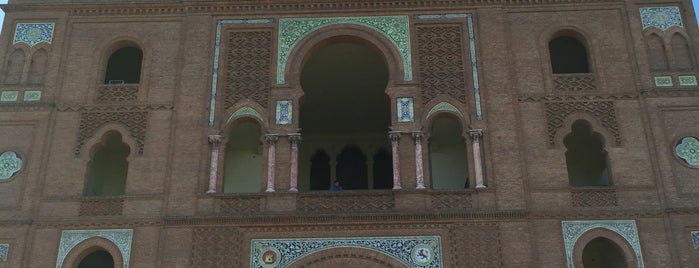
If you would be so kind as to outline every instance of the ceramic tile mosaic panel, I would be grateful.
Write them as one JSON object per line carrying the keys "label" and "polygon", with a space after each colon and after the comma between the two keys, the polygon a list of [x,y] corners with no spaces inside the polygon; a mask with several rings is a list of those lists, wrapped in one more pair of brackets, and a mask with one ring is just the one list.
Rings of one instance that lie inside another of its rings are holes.
{"label": "ceramic tile mosaic panel", "polygon": [[690,233],[692,241],[694,248],[695,249],[699,249],[699,231],[691,231]]}
{"label": "ceramic tile mosaic panel", "polygon": [[61,235],[59,249],[56,264],[56,268],[62,268],[63,262],[68,254],[75,246],[88,239],[94,237],[100,237],[111,241],[120,251],[123,257],[123,268],[128,268],[129,266],[130,254],[132,241],[133,231],[132,229],[105,229],[103,230],[64,230]]}
{"label": "ceramic tile mosaic panel", "polygon": [[413,98],[409,97],[400,97],[396,99],[398,123],[399,122],[414,122],[414,103]]}
{"label": "ceramic tile mosaic panel", "polygon": [[4,262],[5,261],[6,261],[8,256],[9,250],[9,244],[0,244],[0,261]]}
{"label": "ceramic tile mosaic panel", "polygon": [[692,75],[680,75],[682,76],[678,76],[680,86],[697,86],[697,80],[696,76]]}
{"label": "ceramic tile mosaic panel", "polygon": [[15,30],[15,34],[13,44],[16,44],[22,42],[26,44],[31,47],[37,44],[43,42],[51,44],[54,30],[54,23],[17,23]]}
{"label": "ceramic tile mosaic panel", "polygon": [[677,26],[681,27],[683,26],[679,7],[673,6],[675,7],[643,7],[639,9],[641,16],[642,24],[644,29],[650,27],[655,27],[661,30],[665,30],[673,26]]}
{"label": "ceramic tile mosaic panel", "polygon": [[220,54],[221,48],[221,33],[223,25],[233,25],[237,24],[242,25],[267,24],[275,22],[270,18],[260,18],[258,19],[235,19],[217,20],[216,31],[214,53],[213,59],[212,76],[212,81],[210,98],[209,121],[209,126],[213,126],[214,122],[216,107],[217,85],[218,81],[219,61]]}
{"label": "ceramic tile mosaic panel", "polygon": [[634,220],[601,220],[599,221],[562,221],[562,228],[567,261],[569,268],[574,268],[572,252],[576,242],[586,232],[596,228],[602,228],[610,230],[622,236],[631,246],[635,253],[638,265],[638,268],[643,268],[644,266],[636,225]]}
{"label": "ceramic tile mosaic panel", "polygon": [[337,24],[355,24],[368,27],[378,32],[383,35],[392,42],[398,51],[403,62],[404,76],[404,81],[412,81],[412,66],[408,17],[406,16],[378,16],[374,17],[337,17],[315,18],[288,18],[279,20],[277,70],[277,84],[285,84],[285,79],[284,74],[289,55],[299,41],[312,32],[326,26]]}
{"label": "ceramic tile mosaic panel", "polygon": [[291,100],[280,100],[276,102],[276,124],[279,125],[287,125],[292,123],[293,105],[293,101]]}
{"label": "ceramic tile mosaic panel", "polygon": [[673,83],[672,76],[656,76],[655,78],[654,76],[655,84],[658,87],[669,87],[673,86]]}
{"label": "ceramic tile mosaic panel", "polygon": [[250,116],[256,118],[261,121],[263,121],[262,119],[262,115],[253,108],[246,106],[237,110],[231,115],[227,121],[227,123],[229,123],[234,119],[243,116]]}
{"label": "ceramic tile mosaic panel", "polygon": [[305,257],[317,252],[335,248],[361,248],[376,251],[394,258],[408,267],[422,267],[433,268],[442,267],[441,250],[441,241],[439,236],[412,236],[408,237],[367,237],[345,238],[310,238],[288,239],[253,239],[251,245],[251,268],[285,267]]}
{"label": "ceramic tile mosaic panel", "polygon": [[0,181],[9,179],[21,170],[23,162],[21,158],[15,152],[9,151],[4,151],[0,156]]}
{"label": "ceramic tile mosaic panel", "polygon": [[456,107],[449,103],[445,102],[441,102],[433,107],[428,113],[427,118],[439,112],[451,112],[457,115],[462,119],[463,119],[463,115]]}
{"label": "ceramic tile mosaic panel", "polygon": [[19,93],[19,91],[12,90],[10,91],[2,91],[2,93],[0,95],[0,102],[13,102],[18,101]]}
{"label": "ceramic tile mosaic panel", "polygon": [[676,145],[674,149],[676,156],[685,161],[686,164],[692,167],[699,167],[699,141],[697,138],[689,136],[690,137],[685,137],[681,139],[679,143]]}
{"label": "ceramic tile mosaic panel", "polygon": [[26,90],[28,91],[24,91],[24,95],[23,100],[26,101],[40,101],[42,91],[34,90]]}

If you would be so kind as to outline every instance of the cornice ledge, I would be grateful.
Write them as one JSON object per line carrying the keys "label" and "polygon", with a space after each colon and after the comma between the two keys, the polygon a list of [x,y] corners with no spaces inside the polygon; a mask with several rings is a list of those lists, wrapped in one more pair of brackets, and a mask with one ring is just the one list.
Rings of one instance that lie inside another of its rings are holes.
{"label": "cornice ledge", "polygon": [[628,93],[610,94],[597,94],[575,95],[549,94],[521,94],[516,97],[519,102],[565,102],[588,101],[602,101],[625,100],[629,100],[638,99],[639,94],[635,92],[626,92]]}
{"label": "cornice ledge", "polygon": [[157,104],[154,103],[150,104],[138,104],[134,105],[120,104],[105,104],[95,105],[73,104],[57,104],[57,110],[61,112],[118,112],[141,111],[170,110],[174,110],[174,106],[170,104]]}
{"label": "cornice ledge", "polygon": [[651,98],[674,97],[695,97],[699,96],[699,90],[698,86],[693,88],[663,88],[661,89],[657,88],[649,89],[645,89],[641,90],[641,95],[645,98]]}

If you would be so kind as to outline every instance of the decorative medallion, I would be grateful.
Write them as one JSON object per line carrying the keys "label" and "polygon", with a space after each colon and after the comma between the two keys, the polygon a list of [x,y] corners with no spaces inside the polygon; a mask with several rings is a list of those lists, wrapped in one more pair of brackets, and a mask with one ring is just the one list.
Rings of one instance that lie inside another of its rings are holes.
{"label": "decorative medallion", "polygon": [[24,95],[23,100],[26,101],[40,101],[42,91],[36,90],[26,90],[28,91],[24,91]]}
{"label": "decorative medallion", "polygon": [[51,44],[54,30],[54,23],[17,23],[15,31],[15,36],[12,44],[23,42],[31,47],[39,43],[44,42]]}
{"label": "decorative medallion", "polygon": [[696,76],[692,75],[681,75],[677,77],[679,80],[680,86],[696,86],[698,85]]}
{"label": "decorative medallion", "polygon": [[655,85],[658,87],[669,87],[673,86],[673,81],[671,76],[657,76],[653,78],[655,79]]}
{"label": "decorative medallion", "polygon": [[683,27],[679,7],[673,6],[675,7],[645,7],[639,8],[640,13],[643,27],[644,29],[650,27],[655,27],[663,31],[673,26]]}
{"label": "decorative medallion", "polygon": [[397,101],[397,112],[398,122],[413,122],[414,120],[414,115],[413,98],[409,97],[398,97],[396,103]]}
{"label": "decorative medallion", "polygon": [[19,91],[13,90],[9,91],[2,91],[2,93],[0,95],[0,102],[13,102],[18,101],[19,93]]}
{"label": "decorative medallion", "polygon": [[292,123],[293,104],[292,100],[280,100],[276,102],[276,124],[279,125],[288,125]]}
{"label": "decorative medallion", "polygon": [[7,260],[7,258],[9,250],[9,244],[0,244],[0,261],[2,261],[3,262]]}
{"label": "decorative medallion", "polygon": [[692,241],[694,248],[695,249],[699,249],[699,231],[691,231],[690,233]]}
{"label": "decorative medallion", "polygon": [[699,141],[697,138],[689,136],[690,137],[685,137],[681,139],[679,143],[675,147],[675,152],[678,157],[685,161],[686,164],[692,167],[699,167]]}
{"label": "decorative medallion", "polygon": [[253,239],[251,243],[251,256],[250,267],[254,268],[263,267],[286,267],[311,254],[325,250],[336,248],[361,248],[376,251],[389,256],[397,260],[408,267],[428,267],[433,268],[442,267],[441,256],[441,241],[439,236],[414,236],[410,237],[367,237],[345,238],[311,238],[289,239]]}
{"label": "decorative medallion", "polygon": [[130,254],[132,241],[133,231],[132,229],[105,229],[103,230],[64,230],[61,235],[59,249],[56,264],[56,268],[62,268],[66,256],[75,246],[88,239],[94,237],[99,237],[107,239],[117,247],[122,255],[123,259],[123,268],[128,268],[129,266]]}
{"label": "decorative medallion", "polygon": [[5,151],[0,156],[0,180],[8,180],[18,172],[22,167],[23,160],[14,152],[10,151]]}
{"label": "decorative medallion", "polygon": [[336,24],[355,24],[365,26],[377,31],[390,40],[398,51],[403,62],[404,76],[404,81],[412,81],[412,65],[408,16],[377,16],[375,17],[339,17],[317,18],[292,18],[279,20],[279,33],[277,67],[277,84],[285,84],[285,79],[284,75],[287,61],[290,53],[300,40],[312,32],[323,27]]}
{"label": "decorative medallion", "polygon": [[562,221],[563,236],[568,266],[570,268],[574,268],[573,257],[573,248],[578,239],[585,233],[596,228],[603,228],[615,232],[625,239],[631,246],[635,253],[638,265],[637,267],[642,268],[644,267],[640,244],[636,225],[634,220],[603,220],[601,221]]}

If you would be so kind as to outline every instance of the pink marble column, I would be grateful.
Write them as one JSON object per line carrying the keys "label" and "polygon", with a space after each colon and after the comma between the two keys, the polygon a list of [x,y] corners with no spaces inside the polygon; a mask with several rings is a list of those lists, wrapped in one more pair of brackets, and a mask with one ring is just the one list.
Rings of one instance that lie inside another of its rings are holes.
{"label": "pink marble column", "polygon": [[391,140],[392,146],[392,154],[393,176],[393,190],[397,190],[402,189],[401,186],[400,173],[399,146],[400,132],[394,131],[389,132],[389,136]]}
{"label": "pink marble column", "polygon": [[268,146],[268,158],[267,181],[267,188],[265,192],[274,192],[275,177],[276,155],[276,141],[278,140],[278,136],[273,134],[267,134],[265,136]]}
{"label": "pink marble column", "polygon": [[291,145],[290,156],[290,185],[289,192],[298,192],[297,186],[298,168],[298,145],[301,139],[301,134],[297,133],[289,134],[289,140]]}
{"label": "pink marble column", "polygon": [[415,153],[416,175],[416,182],[417,184],[416,189],[426,189],[424,182],[423,160],[422,155],[422,144],[423,132],[413,132],[413,136],[415,147]]}
{"label": "pink marble column", "polygon": [[218,171],[219,146],[222,136],[220,135],[209,135],[208,138],[209,143],[212,145],[211,150],[210,171],[209,178],[209,182],[208,189],[206,193],[213,194],[211,193],[216,193],[217,177]]}
{"label": "pink marble column", "polygon": [[484,185],[484,181],[483,170],[481,153],[480,144],[480,139],[483,133],[482,129],[470,129],[468,132],[472,140],[472,144],[474,160],[474,169],[476,184],[476,188],[479,189],[484,188],[488,188]]}

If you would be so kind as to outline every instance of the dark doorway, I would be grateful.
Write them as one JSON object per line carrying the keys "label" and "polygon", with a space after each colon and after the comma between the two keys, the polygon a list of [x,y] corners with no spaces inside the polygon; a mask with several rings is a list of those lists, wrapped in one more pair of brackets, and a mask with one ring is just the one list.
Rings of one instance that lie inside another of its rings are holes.
{"label": "dark doorway", "polygon": [[310,184],[311,190],[327,190],[330,188],[331,182],[330,157],[322,150],[316,152],[311,159]]}
{"label": "dark doorway", "polygon": [[337,158],[337,174],[336,178],[340,183],[344,189],[368,189],[367,157],[362,152],[358,146],[348,145],[343,149],[341,154]]}
{"label": "dark doorway", "polygon": [[78,266],[78,268],[114,268],[114,261],[112,256],[107,252],[103,250],[98,250],[89,254],[84,258],[81,261]]}
{"label": "dark doorway", "polygon": [[583,250],[582,260],[583,258],[583,266],[586,268],[625,268],[629,266],[620,247],[608,239],[600,237],[594,239],[587,244]]}

